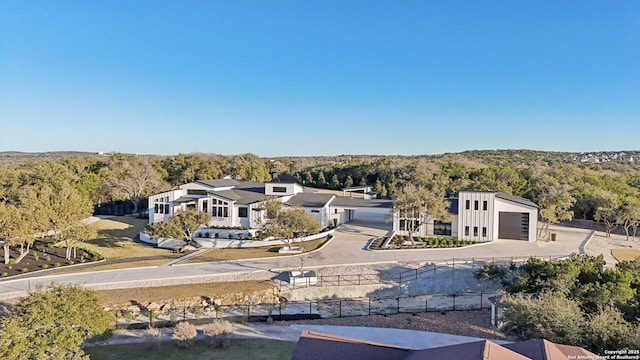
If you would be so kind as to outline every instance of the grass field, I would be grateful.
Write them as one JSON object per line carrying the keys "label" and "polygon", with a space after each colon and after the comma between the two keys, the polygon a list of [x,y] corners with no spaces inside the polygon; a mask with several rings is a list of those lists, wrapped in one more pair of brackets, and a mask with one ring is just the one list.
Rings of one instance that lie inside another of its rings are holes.
{"label": "grass field", "polygon": [[611,249],[612,254],[616,260],[621,261],[632,261],[640,257],[640,249],[625,249],[620,248],[616,249]]}
{"label": "grass field", "polygon": [[118,289],[99,291],[96,292],[104,305],[119,304],[131,301],[143,304],[153,301],[165,301],[169,299],[191,298],[201,296],[211,296],[215,294],[242,293],[272,289],[274,284],[270,281],[257,280],[253,281],[244,281],[192,284],[157,287],[148,287],[124,289]]}
{"label": "grass field", "polygon": [[[268,257],[283,256],[277,252],[284,244],[281,246],[238,249],[215,249],[196,257],[187,260],[183,263],[190,263],[207,262],[231,260]],[[314,250],[322,246],[327,240],[327,238],[322,238],[320,239],[297,244],[303,247],[305,252]]]}
{"label": "grass field", "polygon": [[204,341],[199,341],[189,348],[181,349],[173,342],[165,342],[157,344],[133,344],[98,346],[87,347],[85,350],[92,360],[172,360],[208,360],[212,359],[227,360],[241,360],[245,359],[258,360],[273,360],[290,359],[296,346],[295,342],[259,339],[232,339],[229,347],[223,349],[219,348],[212,348]]}
{"label": "grass field", "polygon": [[102,219],[93,224],[98,230],[98,238],[82,244],[82,247],[98,252],[107,259],[111,260],[131,258],[149,257],[154,256],[171,255],[171,250],[155,248],[153,246],[135,242],[134,240],[140,231],[144,229],[148,221],[145,219],[123,216],[106,219]]}

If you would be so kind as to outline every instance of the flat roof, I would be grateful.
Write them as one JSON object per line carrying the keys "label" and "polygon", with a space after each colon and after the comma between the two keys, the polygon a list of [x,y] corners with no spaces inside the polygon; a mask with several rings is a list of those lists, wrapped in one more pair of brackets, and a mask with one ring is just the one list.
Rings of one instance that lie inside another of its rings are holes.
{"label": "flat roof", "polygon": [[391,209],[393,204],[392,200],[370,199],[354,198],[342,196],[336,196],[336,198],[332,201],[331,206],[352,207],[357,207],[380,208],[384,208]]}

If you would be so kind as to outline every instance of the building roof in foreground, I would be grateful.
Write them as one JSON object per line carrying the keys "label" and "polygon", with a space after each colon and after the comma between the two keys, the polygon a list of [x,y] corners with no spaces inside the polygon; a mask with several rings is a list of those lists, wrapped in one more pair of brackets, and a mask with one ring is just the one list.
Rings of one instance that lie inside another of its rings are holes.
{"label": "building roof in foreground", "polygon": [[570,355],[581,356],[596,359],[595,354],[579,347],[556,344],[545,340],[533,340],[503,345],[500,345],[488,340],[474,341],[465,343],[422,349],[411,349],[385,344],[303,330],[291,360],[319,360],[323,359],[340,360],[375,360],[379,359],[402,360],[453,359],[478,360],[566,360]]}
{"label": "building roof in foreground", "polygon": [[596,358],[594,354],[580,347],[567,345],[558,344],[542,339],[537,339],[502,345],[505,347],[529,358],[535,360],[566,360],[571,356],[575,358],[592,359]]}
{"label": "building roof in foreground", "polygon": [[477,191],[475,190],[463,190],[459,192],[474,193],[491,193],[495,194],[495,197],[501,199],[530,207],[539,208],[539,206],[530,200],[525,198],[501,192],[490,190]]}

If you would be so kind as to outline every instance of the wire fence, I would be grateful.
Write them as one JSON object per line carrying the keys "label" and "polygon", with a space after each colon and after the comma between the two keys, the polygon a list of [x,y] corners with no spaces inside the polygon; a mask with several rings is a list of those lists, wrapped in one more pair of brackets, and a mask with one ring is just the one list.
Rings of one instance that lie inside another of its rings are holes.
{"label": "wire fence", "polygon": [[332,299],[291,302],[281,302],[277,304],[253,304],[249,302],[244,304],[232,304],[202,307],[181,307],[175,306],[161,312],[142,309],[137,313],[122,311],[115,311],[115,328],[141,329],[151,326],[159,327],[172,325],[181,321],[186,321],[196,324],[205,324],[217,319],[223,319],[236,322],[241,321],[254,322],[328,318],[375,315],[388,315],[406,313],[441,312],[467,310],[479,310],[491,308],[491,297],[496,296],[496,292],[476,293],[442,294],[435,294],[419,296],[343,299]]}
{"label": "wire fence", "polygon": [[453,269],[472,269],[481,268],[487,264],[494,264],[506,266],[513,264],[522,264],[533,258],[554,261],[566,259],[566,256],[547,256],[545,257],[533,256],[527,257],[497,257],[475,258],[454,258],[430,263],[418,268],[391,272],[391,271],[376,273],[345,274],[331,275],[322,275],[311,278],[297,278],[289,281],[281,279],[275,281],[277,291],[292,290],[308,287],[342,286],[357,285],[369,285],[394,283],[401,284],[434,274],[438,271]]}

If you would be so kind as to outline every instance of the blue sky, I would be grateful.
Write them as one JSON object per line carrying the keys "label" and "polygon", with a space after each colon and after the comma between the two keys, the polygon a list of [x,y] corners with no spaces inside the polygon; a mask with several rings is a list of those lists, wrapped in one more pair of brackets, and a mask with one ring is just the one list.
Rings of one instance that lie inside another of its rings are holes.
{"label": "blue sky", "polygon": [[0,1],[0,151],[112,151],[149,154],[206,153],[236,154],[251,152],[261,156],[357,154],[434,154],[467,150],[520,148],[565,151],[640,149],[640,1],[392,1],[305,1],[301,0],[209,1],[39,1]]}

